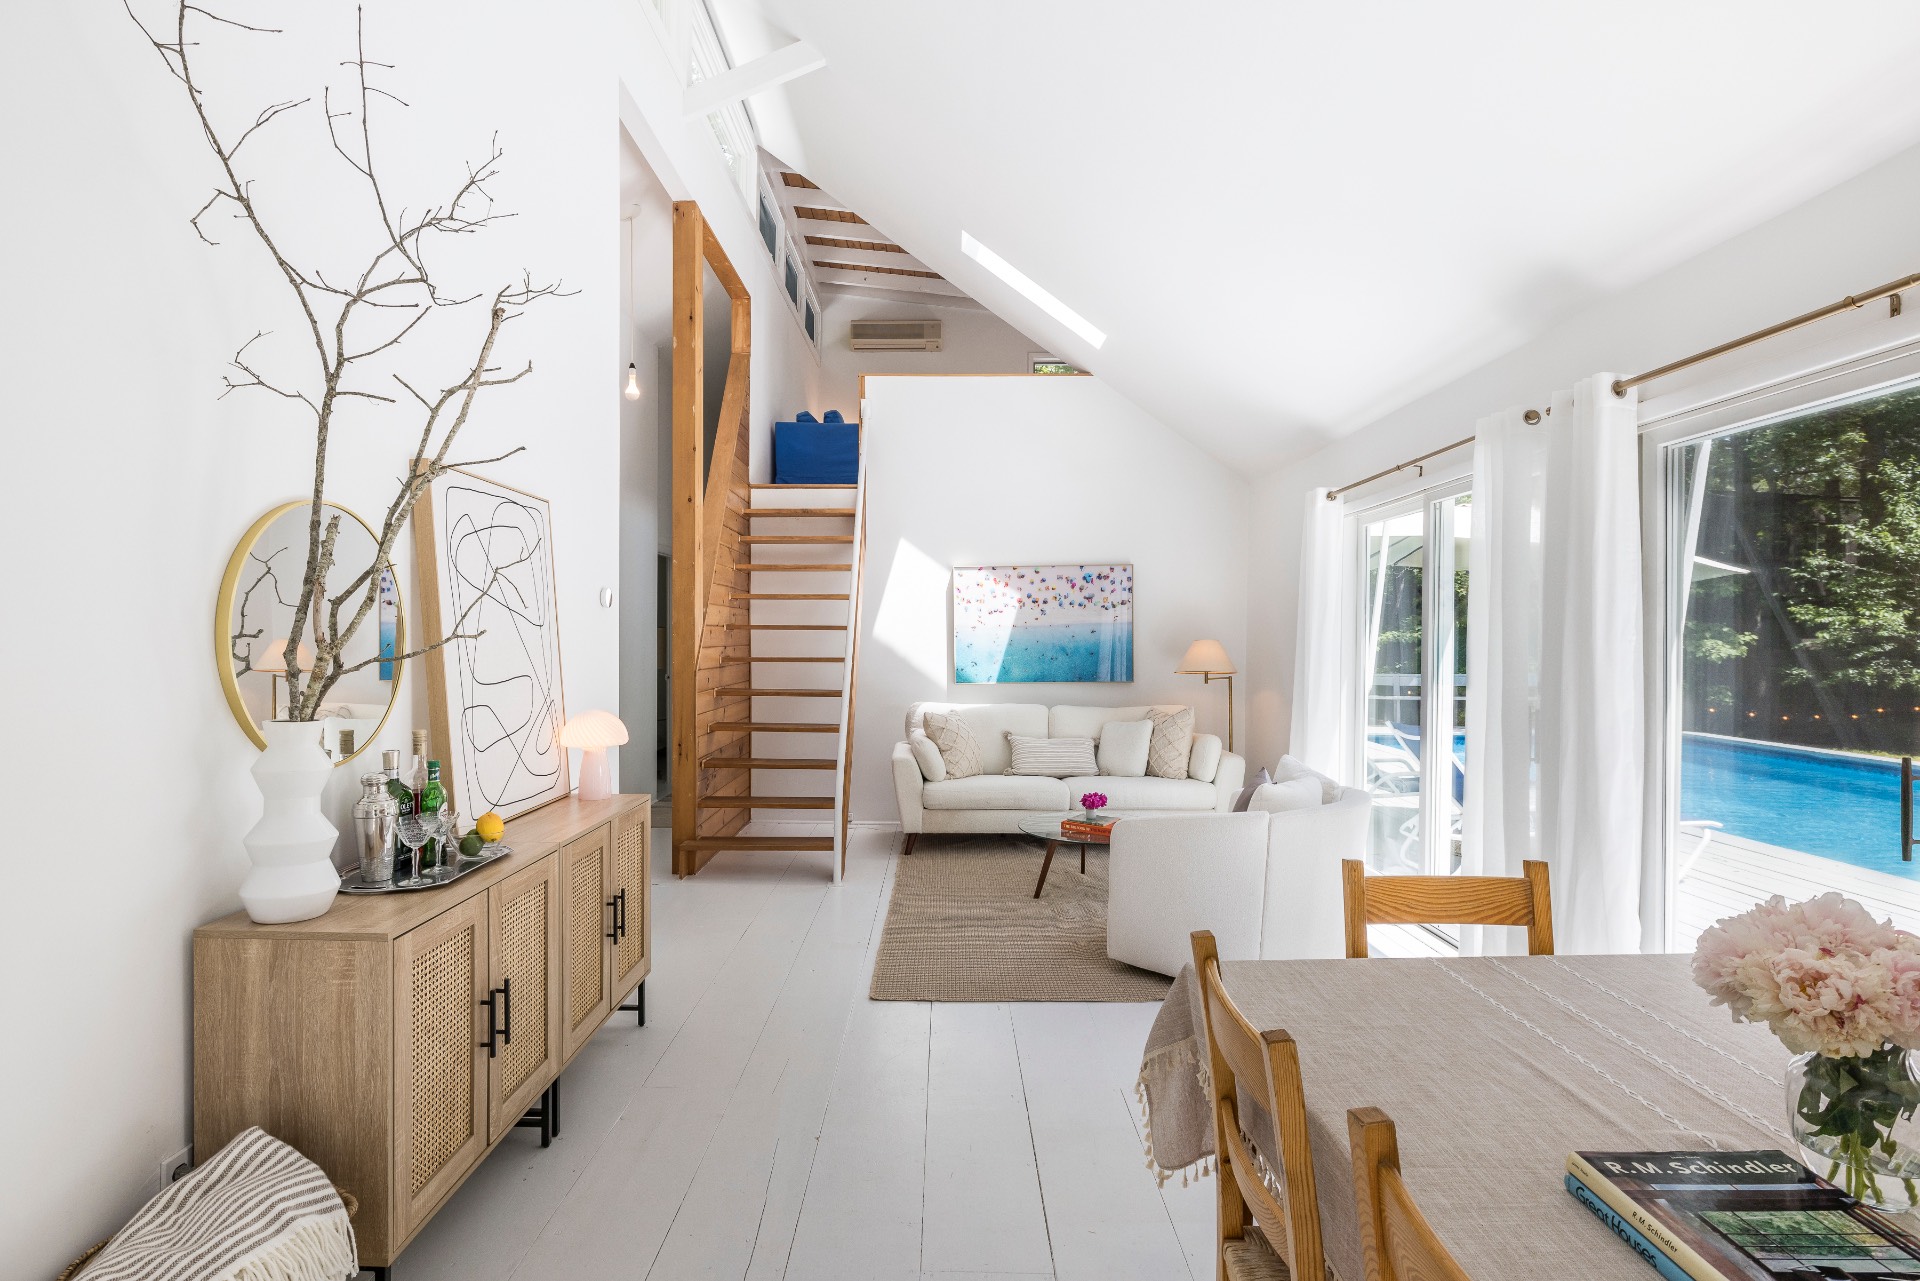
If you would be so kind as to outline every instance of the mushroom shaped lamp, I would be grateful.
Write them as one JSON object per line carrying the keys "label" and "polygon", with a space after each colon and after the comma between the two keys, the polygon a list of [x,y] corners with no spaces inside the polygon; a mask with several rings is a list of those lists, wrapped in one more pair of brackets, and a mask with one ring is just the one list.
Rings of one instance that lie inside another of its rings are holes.
{"label": "mushroom shaped lamp", "polygon": [[580,800],[605,800],[611,795],[610,772],[605,749],[628,742],[628,729],[617,716],[603,710],[592,710],[570,718],[561,730],[558,741],[564,747],[582,749],[579,795]]}

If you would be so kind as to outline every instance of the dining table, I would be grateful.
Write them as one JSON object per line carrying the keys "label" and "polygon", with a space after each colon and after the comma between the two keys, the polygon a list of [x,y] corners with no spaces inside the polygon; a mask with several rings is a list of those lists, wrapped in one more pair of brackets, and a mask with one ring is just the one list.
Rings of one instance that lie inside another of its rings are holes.
{"label": "dining table", "polygon": [[[1298,1046],[1328,1269],[1343,1281],[1364,1281],[1346,1120],[1349,1108],[1381,1107],[1396,1123],[1404,1179],[1423,1214],[1473,1281],[1646,1281],[1657,1274],[1565,1190],[1566,1158],[1571,1151],[1797,1150],[1788,1130],[1785,1080],[1790,1054],[1762,1025],[1737,1023],[1694,984],[1684,955],[1587,955],[1397,959],[1223,961],[1222,978],[1229,997],[1255,1027],[1287,1030]],[[1152,1162],[1166,1175],[1207,1168],[1214,1150],[1205,1083],[1205,1030],[1193,968],[1181,972],[1150,1031],[1141,1074]],[[1248,1138],[1268,1166],[1280,1170],[1265,1111],[1241,1107]]]}

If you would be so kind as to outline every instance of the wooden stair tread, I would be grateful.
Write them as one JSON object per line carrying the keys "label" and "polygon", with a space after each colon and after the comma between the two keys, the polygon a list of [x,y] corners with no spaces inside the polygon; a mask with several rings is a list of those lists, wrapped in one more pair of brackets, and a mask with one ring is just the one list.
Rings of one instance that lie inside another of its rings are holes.
{"label": "wooden stair tread", "polygon": [[725,630],[813,631],[847,631],[847,624],[797,624],[729,623],[724,625]]}
{"label": "wooden stair tread", "polygon": [[743,544],[802,545],[851,544],[854,540],[853,535],[821,535],[817,536],[795,535],[749,535],[741,535],[738,541]]}
{"label": "wooden stair tread", "polygon": [[731,599],[738,601],[743,600],[835,601],[848,601],[851,596],[847,593],[735,593]]}
{"label": "wooden stair tread", "polygon": [[854,508],[822,507],[797,507],[793,508],[750,508],[742,509],[748,518],[764,516],[770,517],[851,518],[855,513]]}
{"label": "wooden stair tread", "polygon": [[832,796],[800,796],[708,795],[699,798],[698,804],[700,808],[710,809],[769,808],[804,810],[831,810],[835,804]]}
{"label": "wooden stair tread", "polygon": [[714,692],[721,697],[742,697],[759,698],[776,697],[799,698],[843,698],[843,691],[838,689],[817,689],[786,687],[771,688],[731,686],[720,688]]}
{"label": "wooden stair tread", "polygon": [[839,724],[822,723],[740,721],[723,721],[710,724],[714,732],[771,732],[794,733],[839,733]]}
{"label": "wooden stair tread", "polygon": [[782,656],[745,654],[727,656],[725,661],[732,662],[736,661],[752,663],[843,663],[847,660],[842,656]]}
{"label": "wooden stair tread", "polygon": [[851,573],[852,564],[838,563],[807,564],[803,563],[772,563],[747,561],[735,563],[735,568],[746,570],[753,573],[781,572],[802,573]]}
{"label": "wooden stair tread", "polygon": [[698,851],[830,851],[834,849],[833,837],[752,837],[730,836],[726,837],[700,837],[681,842],[680,848]]}
{"label": "wooden stair tread", "polygon": [[739,768],[744,769],[824,770],[836,769],[841,762],[836,758],[799,758],[735,756],[715,754],[703,758],[700,763],[702,768],[713,769]]}

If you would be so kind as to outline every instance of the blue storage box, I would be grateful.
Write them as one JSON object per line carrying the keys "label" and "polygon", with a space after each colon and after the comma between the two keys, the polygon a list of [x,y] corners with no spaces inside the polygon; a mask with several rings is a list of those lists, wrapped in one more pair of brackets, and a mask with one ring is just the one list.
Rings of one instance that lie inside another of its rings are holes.
{"label": "blue storage box", "polygon": [[845,422],[838,410],[828,410],[822,422],[803,410],[794,421],[776,423],[774,430],[774,483],[795,485],[854,484],[858,479],[859,424]]}

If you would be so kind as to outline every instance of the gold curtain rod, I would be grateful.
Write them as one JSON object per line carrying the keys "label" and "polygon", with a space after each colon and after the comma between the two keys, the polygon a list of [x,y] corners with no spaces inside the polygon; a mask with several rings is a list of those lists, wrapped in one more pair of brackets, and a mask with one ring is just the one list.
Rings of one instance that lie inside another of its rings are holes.
{"label": "gold curtain rod", "polygon": [[1851,295],[1833,303],[1630,378],[1616,380],[1613,384],[1614,395],[1624,397],[1627,390],[1760,341],[1860,307],[1883,298],[1891,298],[1890,313],[1897,316],[1901,311],[1899,293],[1920,285],[1920,273],[1881,285],[1861,294]]}
{"label": "gold curtain rod", "polygon": [[1473,443],[1476,437],[1469,436],[1428,452],[1336,489],[1330,489],[1327,494],[1328,501],[1335,501],[1340,495],[1412,467],[1417,467],[1436,456]]}

